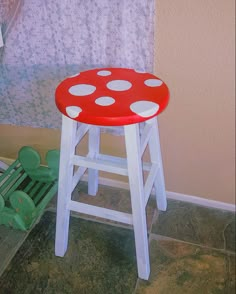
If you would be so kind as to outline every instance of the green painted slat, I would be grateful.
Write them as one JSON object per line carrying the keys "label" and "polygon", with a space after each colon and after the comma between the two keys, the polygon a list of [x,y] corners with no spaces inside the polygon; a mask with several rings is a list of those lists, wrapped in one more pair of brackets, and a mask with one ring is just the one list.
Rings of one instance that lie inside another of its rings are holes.
{"label": "green painted slat", "polygon": [[58,188],[58,184],[57,181],[47,193],[46,195],[39,204],[40,205],[37,205],[34,215],[38,215],[40,214],[42,210],[44,210],[47,205],[49,202],[53,197],[56,193]]}
{"label": "green painted slat", "polygon": [[14,184],[6,194],[4,197],[5,200],[8,199],[12,192],[15,191],[24,180],[27,176],[27,175],[25,172]]}
{"label": "green painted slat", "polygon": [[14,168],[15,170],[15,167],[19,164],[19,160],[18,159],[10,165],[4,172],[0,177],[0,183],[11,173]]}
{"label": "green painted slat", "polygon": [[44,183],[40,182],[36,182],[36,184],[28,194],[32,199],[33,199],[35,195],[40,188]]}
{"label": "green painted slat", "polygon": [[12,185],[12,183],[14,183],[16,181],[19,176],[19,175],[23,170],[24,169],[20,166],[20,167],[16,169],[18,170],[15,170],[3,184],[0,188],[0,193],[2,193],[7,187]]}
{"label": "green painted slat", "polygon": [[36,206],[38,203],[45,194],[48,189],[49,191],[49,189],[52,184],[53,183],[47,183],[49,184],[44,184],[44,185],[40,191],[33,200]]}
{"label": "green painted slat", "polygon": [[26,193],[28,193],[33,186],[35,185],[36,181],[35,180],[31,180],[30,183],[22,190]]}

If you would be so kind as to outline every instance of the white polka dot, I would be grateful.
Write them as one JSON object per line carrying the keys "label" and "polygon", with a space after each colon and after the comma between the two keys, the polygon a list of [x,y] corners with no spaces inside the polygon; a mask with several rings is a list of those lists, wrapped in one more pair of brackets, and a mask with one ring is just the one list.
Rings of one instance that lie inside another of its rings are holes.
{"label": "white polka dot", "polygon": [[80,74],[80,73],[75,74],[68,77],[71,78],[81,75]]}
{"label": "white polka dot", "polygon": [[143,70],[133,70],[137,73],[147,73]]}
{"label": "white polka dot", "polygon": [[102,76],[107,76],[111,75],[111,72],[107,70],[102,70],[98,72],[97,71],[97,75]]}
{"label": "white polka dot", "polygon": [[78,117],[80,113],[82,110],[80,107],[76,106],[69,106],[67,107],[66,108],[66,113],[67,113],[69,117],[74,118]]}
{"label": "white polka dot", "polygon": [[130,107],[131,111],[132,111],[137,114],[143,117],[149,117],[157,113],[158,109],[159,109],[159,105],[153,102],[149,101],[144,101],[138,101],[131,104]]}
{"label": "white polka dot", "polygon": [[107,83],[107,87],[111,90],[118,91],[124,91],[130,89],[132,86],[133,85],[129,82],[125,80],[114,80]]}
{"label": "white polka dot", "polygon": [[77,84],[79,85],[75,85],[69,88],[69,93],[76,96],[84,96],[92,94],[96,89],[96,87],[92,85],[86,84]]}
{"label": "white polka dot", "polygon": [[160,86],[164,83],[160,80],[158,79],[149,79],[147,80],[143,83],[146,83],[144,84],[150,87],[155,87]]}
{"label": "white polka dot", "polygon": [[95,100],[95,102],[96,104],[102,106],[107,106],[111,105],[115,103],[115,99],[111,97],[107,96],[103,96],[98,98]]}

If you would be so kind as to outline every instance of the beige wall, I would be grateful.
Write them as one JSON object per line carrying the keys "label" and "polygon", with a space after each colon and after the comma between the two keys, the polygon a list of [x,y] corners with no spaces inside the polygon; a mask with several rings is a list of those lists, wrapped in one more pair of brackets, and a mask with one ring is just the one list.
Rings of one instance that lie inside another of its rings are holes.
{"label": "beige wall", "polygon": [[235,62],[234,58],[235,36],[234,26],[235,16],[234,0],[182,0],[178,1],[166,0],[157,0],[156,45],[156,72],[168,83],[171,93],[171,100],[167,111],[160,116],[160,127],[166,175],[167,190],[189,194],[226,202],[233,203],[235,198],[235,184],[234,171],[235,161],[234,153],[235,147],[234,129],[235,113],[235,92],[234,88]]}
{"label": "beige wall", "polygon": [[[234,53],[234,0],[182,0],[178,1],[168,0],[156,0],[157,7],[156,28],[156,34],[155,73],[166,81],[170,88],[171,98],[168,108],[159,118],[162,148],[167,190],[230,203],[234,203],[235,191],[234,124],[235,117],[234,92],[234,72],[235,68]],[[38,149],[43,156],[48,149],[59,148],[60,132],[55,130],[26,128],[22,127],[0,125],[0,156],[15,158],[20,147],[24,145],[30,145]],[[106,133],[103,137],[103,150],[108,150],[112,153],[124,154],[123,139],[118,137],[112,140]]]}

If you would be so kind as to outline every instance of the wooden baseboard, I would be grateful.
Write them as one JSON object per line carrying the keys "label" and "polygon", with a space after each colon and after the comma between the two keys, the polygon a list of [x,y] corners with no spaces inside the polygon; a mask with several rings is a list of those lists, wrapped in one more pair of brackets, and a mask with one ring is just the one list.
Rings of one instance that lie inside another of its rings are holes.
{"label": "wooden baseboard", "polygon": [[11,164],[16,160],[13,159],[6,158],[4,157],[0,157],[0,161],[9,166]]}
{"label": "wooden baseboard", "polygon": [[170,199],[186,202],[192,203],[194,204],[203,206],[213,208],[230,211],[235,212],[236,210],[236,206],[233,204],[217,201],[200,197],[196,196],[188,195],[180,193],[173,192],[167,191],[167,198]]}

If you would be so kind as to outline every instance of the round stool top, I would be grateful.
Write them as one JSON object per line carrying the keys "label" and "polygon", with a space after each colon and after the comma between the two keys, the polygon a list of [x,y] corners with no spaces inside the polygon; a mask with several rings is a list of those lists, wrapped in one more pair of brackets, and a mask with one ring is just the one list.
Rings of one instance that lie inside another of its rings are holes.
{"label": "round stool top", "polygon": [[89,124],[105,126],[119,126],[142,122],[155,116],[162,112],[168,104],[169,96],[169,92],[165,83],[157,77],[152,74],[131,69],[121,68],[100,68],[82,72],[67,78],[59,84],[56,90],[56,104],[60,112],[72,119],[81,122]]}

